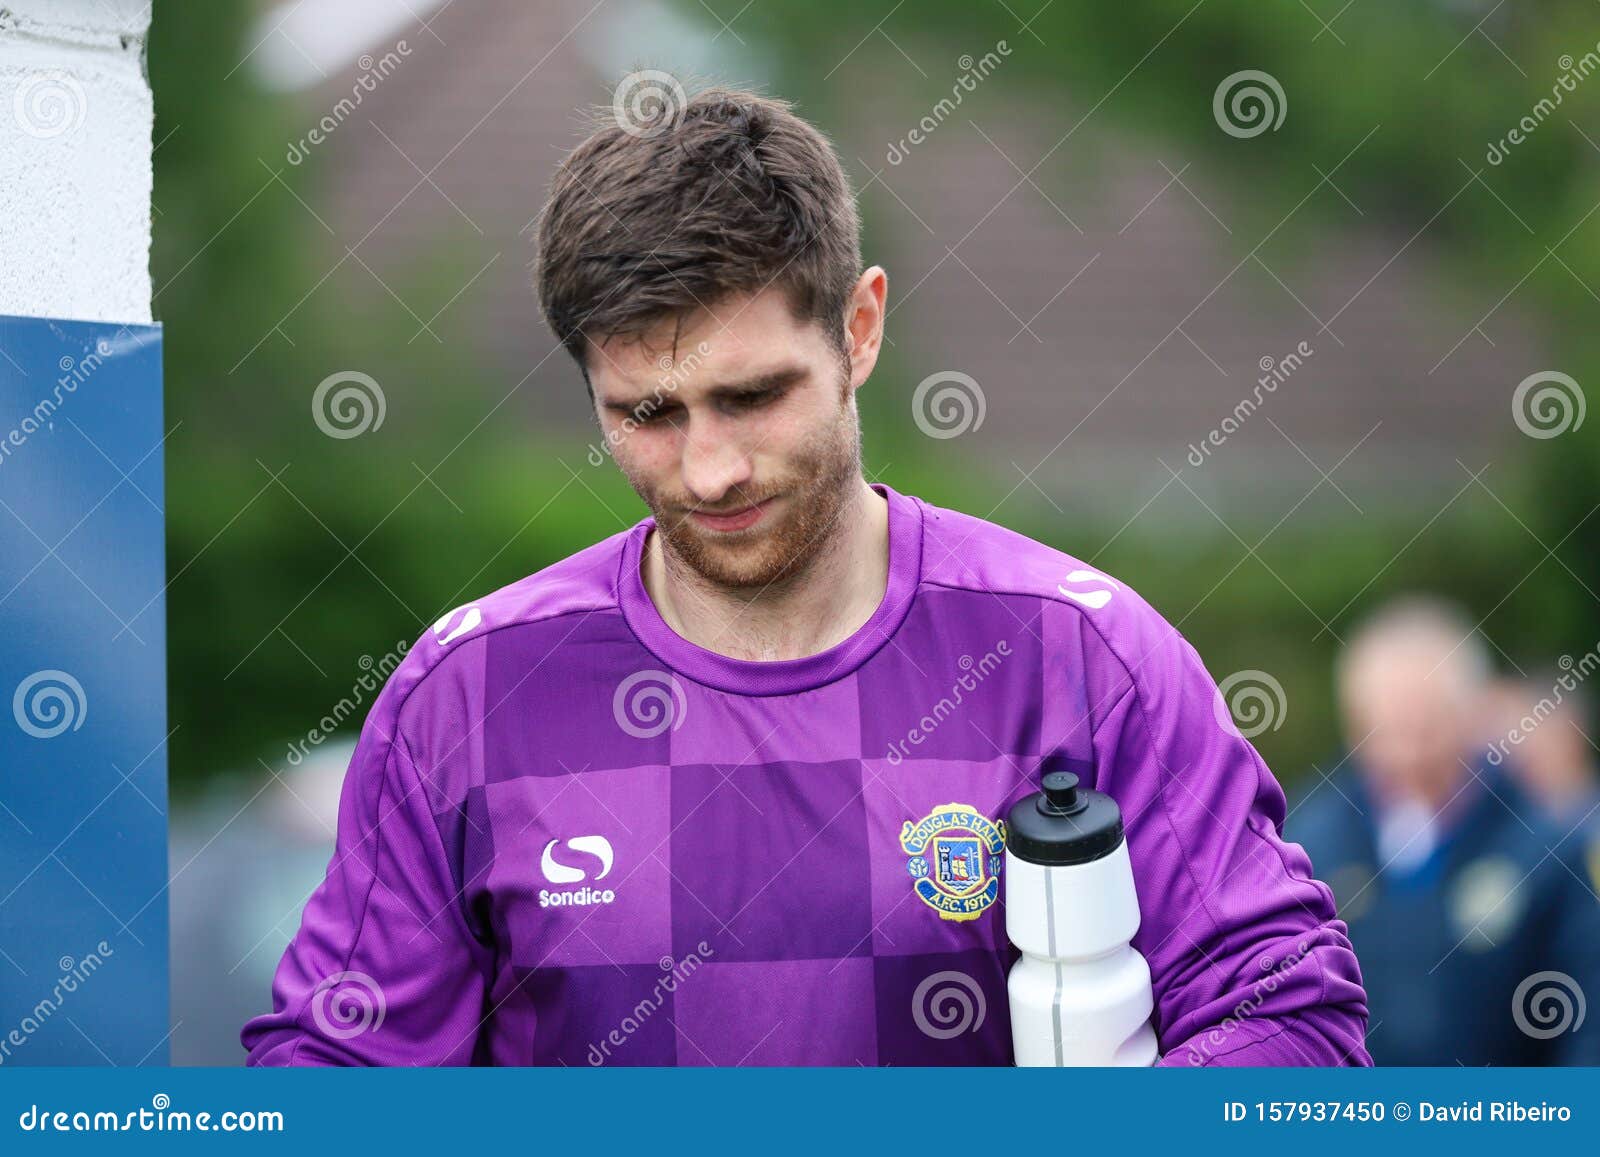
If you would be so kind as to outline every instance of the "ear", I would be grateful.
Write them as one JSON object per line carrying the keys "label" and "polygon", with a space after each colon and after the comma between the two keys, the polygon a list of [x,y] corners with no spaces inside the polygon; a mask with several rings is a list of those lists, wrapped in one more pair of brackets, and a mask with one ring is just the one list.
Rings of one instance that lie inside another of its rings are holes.
{"label": "ear", "polygon": [[887,274],[883,267],[875,265],[865,271],[858,280],[846,308],[846,343],[851,370],[850,382],[852,390],[859,388],[867,379],[875,367],[881,347],[886,317]]}

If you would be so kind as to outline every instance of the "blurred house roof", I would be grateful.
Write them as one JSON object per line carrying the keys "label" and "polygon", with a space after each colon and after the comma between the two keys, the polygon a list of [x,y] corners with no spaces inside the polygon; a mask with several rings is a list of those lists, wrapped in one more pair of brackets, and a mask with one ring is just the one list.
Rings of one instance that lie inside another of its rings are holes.
{"label": "blurred house roof", "polygon": [[[1074,107],[1030,101],[998,70],[923,142],[891,166],[885,152],[951,90],[962,69],[948,51],[898,33],[835,64],[826,84],[850,95],[850,117],[826,124],[863,195],[871,244],[867,257],[890,270],[890,358],[911,383],[940,370],[968,373],[985,393],[984,424],[944,445],[1007,486],[1039,487],[1057,504],[1120,497],[1131,512],[1161,488],[1189,488],[1222,511],[1258,504],[1281,511],[1319,485],[1309,509],[1360,503],[1361,493],[1443,500],[1470,480],[1466,474],[1517,441],[1509,400],[1518,381],[1547,367],[1538,328],[1506,285],[1460,285],[1424,230],[1401,229],[1341,190],[1337,155],[1303,174],[1306,199],[1286,223],[1262,218],[1185,147],[1130,135],[1090,92]],[[460,267],[417,316],[448,312],[503,379],[487,398],[523,382],[506,413],[586,439],[590,420],[577,375],[544,329],[529,282],[532,228],[554,163],[579,139],[578,109],[610,100],[609,84],[633,66],[762,83],[772,67],[748,33],[658,2],[362,0],[377,59],[404,39],[408,52],[322,147],[319,212],[334,234],[313,230],[335,259],[347,246],[384,279],[446,252]],[[307,127],[357,85],[366,56],[352,56],[349,21],[328,32],[334,47],[280,45],[282,5],[263,16],[264,75],[294,74],[279,56],[346,62],[301,94]],[[1255,391],[1264,359],[1280,360],[1304,340],[1314,353],[1198,467],[1184,460]],[[294,18],[283,25],[314,39],[316,23]],[[1488,196],[1463,170],[1464,197]]]}

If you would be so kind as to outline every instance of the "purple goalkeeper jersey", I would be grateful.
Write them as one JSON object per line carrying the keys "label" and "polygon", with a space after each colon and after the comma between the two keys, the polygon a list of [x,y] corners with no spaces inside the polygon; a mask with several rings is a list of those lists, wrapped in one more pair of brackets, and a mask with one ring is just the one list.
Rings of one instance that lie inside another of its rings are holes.
{"label": "purple goalkeeper jersey", "polygon": [[372,707],[344,783],[335,853],[275,974],[271,1009],[242,1030],[250,1064],[1003,1065],[1013,1061],[1006,979],[1016,954],[1005,937],[1003,815],[1050,770],[1070,770],[1121,804],[1142,920],[1133,944],[1150,964],[1162,1064],[1365,1064],[1366,999],[1346,928],[1302,848],[1281,838],[1285,795],[1229,713],[1192,646],[1129,588],[1066,555],[997,525],[874,485],[889,508],[889,575],[881,605],[853,636],[819,654],[772,663],[731,658],[683,640],[661,618],[640,578],[650,519],[446,616],[411,649]]}

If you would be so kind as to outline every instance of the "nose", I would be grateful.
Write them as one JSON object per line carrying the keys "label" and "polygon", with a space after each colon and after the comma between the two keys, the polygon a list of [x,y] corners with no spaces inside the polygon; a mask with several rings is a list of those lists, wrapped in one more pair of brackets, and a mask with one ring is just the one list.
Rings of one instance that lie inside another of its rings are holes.
{"label": "nose", "polygon": [[751,457],[738,441],[734,431],[719,420],[719,416],[700,413],[691,417],[685,439],[682,461],[683,484],[698,503],[715,506],[731,494],[737,499],[737,489],[749,483],[753,474]]}

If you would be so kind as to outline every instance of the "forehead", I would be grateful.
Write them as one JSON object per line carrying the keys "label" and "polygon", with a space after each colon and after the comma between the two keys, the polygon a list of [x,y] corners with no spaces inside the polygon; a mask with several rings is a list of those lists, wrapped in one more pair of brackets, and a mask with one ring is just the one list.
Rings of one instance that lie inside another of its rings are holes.
{"label": "forehead", "polygon": [[820,326],[796,319],[785,291],[770,287],[757,293],[735,296],[656,325],[638,339],[588,345],[590,378],[597,395],[623,397],[648,393],[666,383],[684,393],[721,384],[738,384],[779,368],[810,361],[826,348]]}
{"label": "forehead", "polygon": [[1423,651],[1399,651],[1389,655],[1376,657],[1361,670],[1347,692],[1358,708],[1371,718],[1389,721],[1420,721],[1440,713],[1452,713],[1469,700],[1468,691],[1458,667],[1442,654]]}

